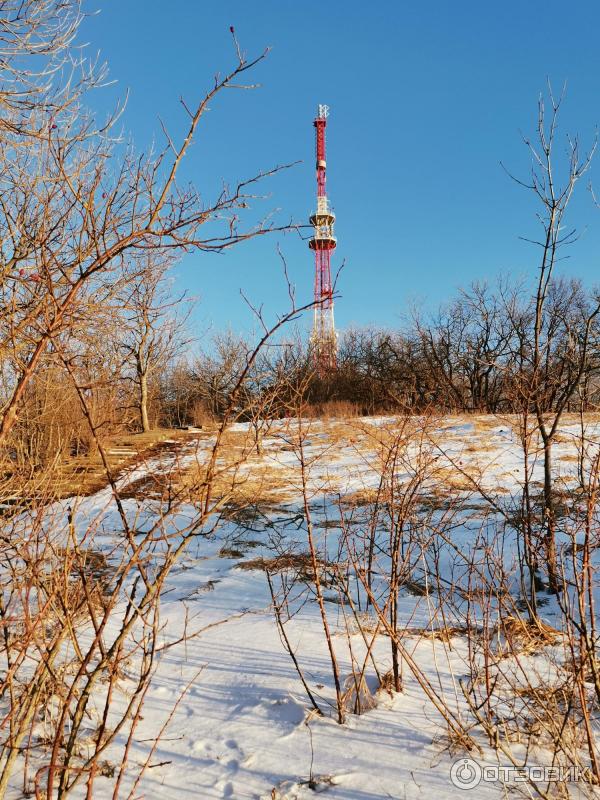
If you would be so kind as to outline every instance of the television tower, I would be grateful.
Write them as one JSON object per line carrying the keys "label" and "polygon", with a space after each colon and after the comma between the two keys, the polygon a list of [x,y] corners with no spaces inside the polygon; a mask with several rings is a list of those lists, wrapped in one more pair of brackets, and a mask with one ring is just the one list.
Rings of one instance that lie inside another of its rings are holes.
{"label": "television tower", "polygon": [[308,246],[315,252],[314,319],[311,343],[315,368],[322,378],[336,367],[337,351],[337,337],[335,332],[334,317],[333,289],[331,278],[330,257],[337,244],[333,229],[336,215],[330,210],[326,190],[326,158],[325,135],[329,106],[319,104],[317,115],[313,122],[316,132],[317,211],[309,218],[314,230]]}

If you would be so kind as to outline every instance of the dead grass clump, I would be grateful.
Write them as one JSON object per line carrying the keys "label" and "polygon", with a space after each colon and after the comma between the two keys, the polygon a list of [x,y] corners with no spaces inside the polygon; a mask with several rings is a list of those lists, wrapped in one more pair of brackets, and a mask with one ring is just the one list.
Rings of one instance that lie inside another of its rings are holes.
{"label": "dead grass clump", "polygon": [[363,442],[365,438],[363,431],[353,422],[339,421],[333,422],[324,422],[324,430],[327,436],[327,440],[331,444],[347,445],[356,446]]}
{"label": "dead grass clump", "polygon": [[314,527],[316,528],[328,530],[331,529],[340,529],[341,525],[340,521],[335,519],[321,519],[314,523]]}
{"label": "dead grass clump", "polygon": [[463,452],[471,454],[475,454],[486,450],[487,446],[485,442],[479,441],[472,441],[464,446]]}
{"label": "dead grass clump", "polygon": [[497,429],[499,433],[512,432],[512,424],[504,418],[500,418],[493,415],[474,416],[472,420],[474,431],[478,433],[488,433]]}
{"label": "dead grass clump", "polygon": [[463,474],[459,469],[448,467],[438,466],[433,473],[433,479],[442,491],[447,490],[459,491],[464,492],[473,490],[479,476],[470,476]]}
{"label": "dead grass clump", "polygon": [[372,693],[365,679],[365,676],[357,672],[353,672],[351,675],[347,676],[344,682],[344,691],[342,695],[342,703],[345,711],[351,713],[359,715],[373,709],[377,706],[377,699],[376,694]]}
{"label": "dead grass clump", "polygon": [[457,472],[454,478],[450,478],[445,474],[444,483],[437,482],[437,474],[427,483],[426,490],[422,491],[418,501],[422,507],[431,510],[447,510],[453,507],[457,510],[469,508],[475,495],[474,486]]}
{"label": "dead grass clump", "polygon": [[[508,719],[505,729],[511,741],[523,742],[523,734],[538,747],[553,747],[559,742],[560,755],[565,755],[564,767],[572,764],[573,754],[582,754],[586,744],[585,728],[581,723],[581,697],[569,677],[567,681],[552,684],[544,680],[537,685],[521,686],[510,685],[509,692],[524,702],[520,717],[520,725],[516,725],[516,718]],[[586,779],[595,782],[590,773]]]}
{"label": "dead grass clump", "polygon": [[559,432],[555,432],[554,439],[554,444],[572,444],[575,438],[571,433],[571,435]]}
{"label": "dead grass clump", "polygon": [[424,584],[416,581],[410,581],[410,580],[403,583],[403,588],[410,594],[414,596],[427,596],[429,593],[428,587]]}
{"label": "dead grass clump", "polygon": [[395,693],[395,682],[393,673],[392,669],[381,676],[379,684],[377,688],[376,693],[377,694],[384,692],[391,696]]}
{"label": "dead grass clump", "polygon": [[435,511],[445,511],[456,505],[456,503],[454,499],[448,497],[446,493],[438,490],[432,489],[430,493],[421,500],[420,507],[428,512]]}
{"label": "dead grass clump", "polygon": [[558,458],[559,462],[572,463],[578,463],[580,460],[580,456],[577,454],[560,454]]}
{"label": "dead grass clump", "polygon": [[260,557],[240,562],[237,566],[238,569],[249,570],[262,570],[271,573],[280,573],[286,571],[295,571],[300,580],[311,581],[314,579],[311,557],[309,553],[288,553],[269,558]]}
{"label": "dead grass clump", "polygon": [[272,558],[268,558],[260,557],[243,562],[237,567],[244,570],[261,569],[274,573],[280,572],[289,569],[304,569],[311,566],[310,553],[294,554],[290,553],[276,556]]}
{"label": "dead grass clump", "polygon": [[266,505],[259,502],[255,502],[251,505],[244,503],[241,504],[233,500],[224,504],[220,511],[221,518],[234,523],[241,528],[253,528],[265,525],[267,516],[275,512],[284,511],[284,506],[276,505],[270,500]]}
{"label": "dead grass clump", "polygon": [[555,628],[539,620],[532,622],[527,621],[519,617],[507,616],[499,624],[495,633],[507,643],[507,655],[517,652],[528,654],[538,653],[543,648],[556,644],[562,637],[562,633]]}
{"label": "dead grass clump", "polygon": [[67,586],[66,591],[60,599],[61,606],[60,611],[57,607],[57,617],[62,618],[67,616],[72,619],[83,621],[89,619],[93,609],[105,611],[107,600],[110,594],[110,588],[107,582],[103,582],[96,580],[90,582],[80,577],[70,580]]}
{"label": "dead grass clump", "polygon": [[408,635],[414,635],[436,641],[448,642],[452,639],[461,636],[466,636],[469,630],[464,626],[446,626],[434,629],[428,628],[415,628],[407,629],[403,632]]}
{"label": "dead grass clump", "polygon": [[227,429],[222,433],[220,445],[226,456],[228,450],[242,450],[255,448],[255,443],[253,435],[251,434],[249,430],[233,430]]}
{"label": "dead grass clump", "polygon": [[234,546],[224,546],[220,548],[218,555],[222,558],[229,558],[231,559],[242,558],[245,552]]}
{"label": "dead grass clump", "polygon": [[358,507],[373,506],[378,500],[380,503],[386,501],[381,490],[376,488],[364,488],[347,494],[342,498],[342,502],[345,506]]}
{"label": "dead grass clump", "polygon": [[245,474],[237,474],[232,481],[230,476],[222,475],[223,480],[217,479],[216,494],[225,494],[229,496],[227,502],[230,507],[235,506],[239,512],[244,508],[256,507],[273,508],[278,506],[287,501],[293,500],[296,494],[286,471],[262,465]]}
{"label": "dead grass clump", "polygon": [[303,416],[310,418],[341,418],[365,416],[361,407],[356,403],[350,401],[340,400],[330,400],[322,403],[310,404],[303,409]]}

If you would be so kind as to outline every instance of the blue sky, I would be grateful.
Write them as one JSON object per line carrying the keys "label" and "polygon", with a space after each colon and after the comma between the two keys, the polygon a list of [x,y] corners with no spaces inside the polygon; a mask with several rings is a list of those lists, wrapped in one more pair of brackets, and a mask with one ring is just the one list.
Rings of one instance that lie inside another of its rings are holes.
{"label": "blue sky", "polygon": [[[216,99],[181,174],[211,198],[224,180],[231,182],[284,162],[303,161],[264,184],[265,199],[255,205],[263,213],[277,210],[276,220],[304,222],[315,204],[313,117],[317,102],[331,107],[328,131],[328,194],[337,214],[338,245],[333,267],[345,260],[336,309],[337,326],[375,324],[395,327],[415,302],[432,309],[475,279],[494,281],[498,274],[533,275],[536,268],[536,250],[518,238],[536,234],[535,200],[507,178],[500,160],[519,176],[528,173],[529,158],[520,136],[535,129],[537,96],[549,77],[557,91],[568,81],[559,134],[560,151],[567,133],[578,134],[584,146],[592,141],[600,118],[600,3],[523,0],[402,2],[249,0],[87,0],[87,10],[102,9],[86,21],[81,37],[108,62],[115,85],[93,98],[99,110],[108,106],[117,93],[131,92],[123,122],[140,150],[161,139],[159,115],[175,135],[186,126],[178,101],[182,95],[191,105],[203,95],[215,72],[227,70],[235,60],[228,27],[233,24],[243,49],[251,56],[269,45],[273,49],[253,75],[262,87],[252,92],[230,91]],[[276,235],[244,244],[221,255],[192,254],[178,268],[178,283],[201,300],[193,318],[197,335],[211,328],[251,329],[252,317],[240,295],[240,288],[272,317],[287,306],[277,246],[283,250],[300,300],[311,299],[313,256],[297,235]],[[581,185],[570,218],[583,235],[560,269],[595,285],[600,264],[600,210],[595,209],[585,185]]]}

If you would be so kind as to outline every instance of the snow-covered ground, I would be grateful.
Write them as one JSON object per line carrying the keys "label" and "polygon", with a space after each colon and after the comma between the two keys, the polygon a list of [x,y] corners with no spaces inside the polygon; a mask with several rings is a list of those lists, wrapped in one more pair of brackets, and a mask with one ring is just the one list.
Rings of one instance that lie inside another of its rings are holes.
{"label": "snow-covered ground", "polygon": [[[304,501],[299,474],[296,421],[286,420],[272,425],[265,433],[259,453],[254,453],[236,471],[243,482],[266,470],[270,479],[277,478],[264,503],[258,496],[259,517],[225,512],[213,534],[197,536],[171,571],[162,596],[161,642],[175,643],[185,630],[187,640],[161,651],[129,758],[132,772],[147,759],[156,737],[161,734],[134,797],[200,800],[216,798],[306,799],[320,793],[331,800],[357,800],[465,797],[449,775],[453,763],[469,754],[451,741],[446,724],[408,667],[403,668],[401,693],[379,690],[372,669],[366,675],[376,706],[362,715],[348,714],[345,725],[336,724],[331,666],[317,602],[306,589],[286,629],[308,684],[326,715],[314,714],[276,625],[264,570],[239,566],[253,559],[268,558],[282,551],[306,552],[306,530],[302,523]],[[438,497],[458,485],[467,501],[455,541],[468,543],[481,527],[486,503],[469,482],[469,476],[503,504],[519,496],[524,462],[512,420],[475,417],[412,422],[412,432],[428,429],[420,447],[443,477]],[[381,449],[386,435],[399,428],[397,419],[373,418],[348,421],[311,421],[304,432],[303,454],[308,466],[308,497],[321,547],[334,553],[339,544],[343,499],[378,489],[381,478]],[[419,632],[441,624],[435,613],[436,595],[401,592],[398,626],[410,628],[403,642],[437,694],[459,717],[468,713],[459,683],[466,675],[466,644],[461,636],[434,638]],[[114,551],[119,522],[110,488],[91,497],[58,503],[47,514],[46,525],[59,532],[71,513],[79,531],[95,530],[94,546]],[[120,489],[146,476],[206,463],[213,440],[203,435],[170,456],[150,462],[119,478]],[[562,426],[555,468],[567,484],[577,472],[577,443],[582,437],[576,419]],[[353,672],[341,607],[328,595],[325,603],[343,678]],[[139,496],[122,501],[134,527],[143,528],[158,517],[157,502]],[[383,674],[391,667],[389,637],[379,636],[373,654]],[[504,798],[506,790],[499,783],[481,782],[470,796]],[[173,529],[185,527],[197,511],[187,503],[167,523]],[[115,782],[109,776],[96,778],[94,798],[111,798]],[[499,759],[481,737],[478,763],[494,765]],[[591,449],[600,438],[600,423],[591,422],[584,435]],[[409,478],[411,458],[418,458],[419,444],[411,443],[404,453]],[[355,655],[363,653],[365,644],[358,631],[349,642]],[[533,464],[534,479],[542,479],[540,460]],[[230,431],[243,437],[248,427],[238,424]],[[13,797],[22,797],[16,775]],[[548,604],[547,620],[553,622],[553,606]]]}

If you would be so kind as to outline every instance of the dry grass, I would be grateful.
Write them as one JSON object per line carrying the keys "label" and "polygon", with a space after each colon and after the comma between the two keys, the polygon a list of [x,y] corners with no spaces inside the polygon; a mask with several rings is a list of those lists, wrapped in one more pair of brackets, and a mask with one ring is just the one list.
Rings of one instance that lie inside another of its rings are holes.
{"label": "dry grass", "polygon": [[177,491],[188,496],[191,501],[204,499],[209,482],[212,498],[227,508],[229,512],[240,515],[246,509],[259,507],[269,509],[296,498],[298,491],[296,487],[297,477],[291,470],[265,459],[261,449],[258,455],[256,441],[251,431],[225,431],[221,443],[218,458],[213,475],[209,475],[208,459],[203,463],[194,463],[181,473],[176,475],[173,482]]}
{"label": "dry grass", "polygon": [[519,617],[507,616],[499,623],[496,632],[506,643],[507,655],[513,655],[514,653],[535,654],[545,647],[558,643],[562,638],[563,634],[558,630],[540,620],[536,622],[529,622]]}
{"label": "dry grass", "polygon": [[359,446],[364,443],[366,439],[366,435],[362,425],[358,421],[342,420],[344,421],[336,420],[334,421],[328,420],[323,421],[323,432],[327,434],[328,444],[333,445],[339,444],[342,445]]}
{"label": "dry grass", "polygon": [[376,691],[376,695],[384,692],[392,697],[395,692],[395,685],[393,673],[391,670],[382,675],[378,686]]}
{"label": "dry grass", "polygon": [[[58,499],[76,496],[82,497],[91,495],[105,487],[108,481],[102,460],[96,451],[88,455],[67,458],[60,463],[28,476],[14,474],[6,477],[2,495],[9,497],[13,483],[21,505],[30,501],[37,502],[50,502]],[[143,461],[176,450],[181,443],[197,437],[199,433],[168,429],[158,429],[148,433],[126,434],[111,437],[104,446],[109,467],[114,476],[139,464]]]}
{"label": "dry grass", "polygon": [[307,580],[313,580],[313,574],[311,558],[309,553],[288,553],[269,558],[259,557],[240,562],[237,566],[238,569],[247,570],[258,570],[267,571],[274,574],[286,571],[293,571],[297,573],[300,579]]}
{"label": "dry grass", "polygon": [[562,444],[573,445],[575,438],[572,434],[562,433],[559,430],[554,437],[554,444]]}
{"label": "dry grass", "polygon": [[[257,464],[250,469],[239,470],[234,468],[230,470],[224,469],[217,474],[212,489],[213,495],[217,498],[224,499],[229,508],[235,508],[238,513],[245,508],[259,507],[264,508],[275,507],[297,498],[297,490],[292,482],[293,476],[288,471],[263,464]],[[202,486],[204,480],[202,468],[187,478],[190,488],[192,498],[198,486]]]}
{"label": "dry grass", "polygon": [[578,463],[580,460],[580,456],[577,454],[573,454],[567,453],[569,454],[560,454],[557,459],[559,462],[572,463]]}
{"label": "dry grass", "polygon": [[486,444],[478,440],[473,440],[475,441],[470,442],[463,447],[463,452],[474,455],[480,453],[486,449]]}
{"label": "dry grass", "polygon": [[441,492],[449,490],[462,492],[473,491],[475,483],[480,480],[480,476],[476,474],[472,476],[463,474],[455,468],[442,466],[437,466],[433,472],[432,479],[435,482],[437,491]]}
{"label": "dry grass", "polygon": [[513,432],[513,427],[511,419],[506,416],[484,415],[479,415],[471,418],[470,420],[473,423],[475,432],[480,433],[488,433],[499,428],[507,432]]}
{"label": "dry grass", "polygon": [[[357,672],[353,672],[344,679],[344,691],[342,695],[342,704],[346,713],[362,714],[373,709],[377,706],[377,695],[372,693],[365,679],[365,676]],[[380,687],[376,690],[379,691]]]}
{"label": "dry grass", "polygon": [[342,497],[342,503],[346,506],[354,508],[357,507],[368,507],[373,505],[378,502],[382,503],[386,501],[386,493],[377,488],[365,488],[347,493]]}
{"label": "dry grass", "polygon": [[350,401],[336,400],[332,400],[321,403],[307,405],[303,410],[303,416],[310,418],[328,419],[335,418],[333,419],[364,416],[361,407],[356,403]]}

